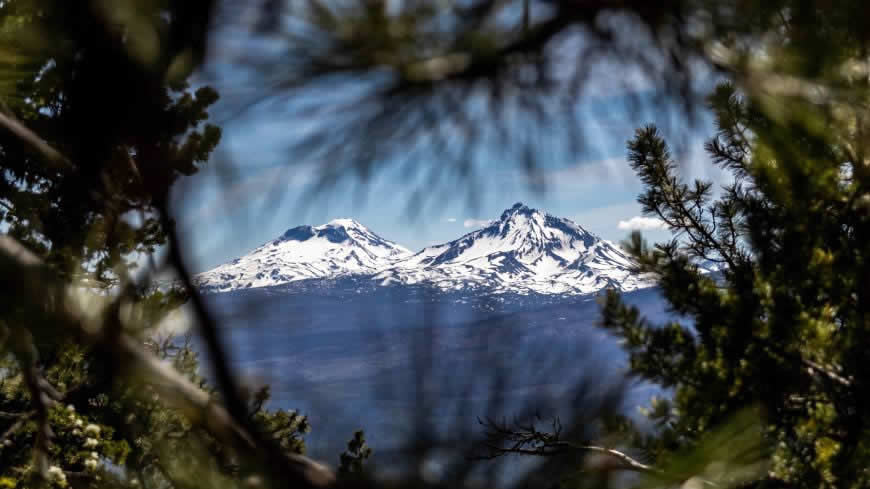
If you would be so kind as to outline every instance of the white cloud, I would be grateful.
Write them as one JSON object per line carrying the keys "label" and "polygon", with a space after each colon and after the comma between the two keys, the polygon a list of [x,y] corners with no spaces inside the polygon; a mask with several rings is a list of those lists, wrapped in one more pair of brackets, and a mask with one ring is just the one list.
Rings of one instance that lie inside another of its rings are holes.
{"label": "white cloud", "polygon": [[482,219],[466,219],[463,223],[464,228],[476,228],[483,227],[488,225],[493,221]]}
{"label": "white cloud", "polygon": [[448,218],[446,218],[446,222],[454,223],[458,220],[456,218],[452,217]]}
{"label": "white cloud", "polygon": [[627,220],[620,220],[617,227],[622,230],[662,230],[667,229],[666,223],[657,218],[649,217],[635,216]]}

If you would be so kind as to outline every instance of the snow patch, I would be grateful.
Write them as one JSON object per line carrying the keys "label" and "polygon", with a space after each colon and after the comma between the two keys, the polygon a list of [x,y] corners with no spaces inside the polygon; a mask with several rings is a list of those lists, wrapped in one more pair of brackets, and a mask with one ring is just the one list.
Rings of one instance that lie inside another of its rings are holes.
{"label": "snow patch", "polygon": [[302,226],[290,229],[280,237],[261,246],[244,256],[197,276],[196,281],[204,290],[220,292],[250,287],[263,287],[312,278],[332,278],[348,275],[370,276],[380,286],[428,283],[445,290],[487,290],[497,292],[571,294],[590,294],[609,287],[627,291],[654,286],[652,278],[633,273],[633,261],[619,246],[590,233],[571,220],[550,215],[517,203],[493,221],[480,221],[484,227],[447,243],[428,247],[415,254],[393,242],[383,239],[353,219],[335,219],[322,226]]}

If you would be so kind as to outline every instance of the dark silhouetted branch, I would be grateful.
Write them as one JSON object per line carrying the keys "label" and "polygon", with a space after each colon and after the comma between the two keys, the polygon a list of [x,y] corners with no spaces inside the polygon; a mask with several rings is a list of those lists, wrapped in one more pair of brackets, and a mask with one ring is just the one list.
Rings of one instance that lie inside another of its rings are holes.
{"label": "dark silhouetted branch", "polygon": [[10,132],[22,141],[28,145],[52,164],[66,168],[71,168],[72,164],[66,157],[12,116],[0,110],[0,126]]}
{"label": "dark silhouetted branch", "polygon": [[487,441],[483,444],[488,453],[479,458],[491,459],[510,454],[517,454],[537,456],[552,456],[572,452],[589,452],[611,457],[619,463],[618,469],[648,473],[661,474],[660,470],[641,462],[622,451],[597,445],[584,443],[577,443],[561,439],[562,426],[557,417],[552,422],[553,430],[549,432],[538,430],[534,423],[525,424],[517,422],[513,427],[504,422],[499,423],[489,418],[477,421],[486,429]]}

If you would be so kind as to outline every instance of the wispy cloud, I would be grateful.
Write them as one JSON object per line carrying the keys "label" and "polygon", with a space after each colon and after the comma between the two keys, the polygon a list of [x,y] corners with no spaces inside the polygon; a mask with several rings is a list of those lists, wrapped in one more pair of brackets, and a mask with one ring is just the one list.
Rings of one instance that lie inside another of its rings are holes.
{"label": "wispy cloud", "polygon": [[[598,190],[601,185],[621,186],[626,189],[639,190],[643,189],[643,184],[624,156],[595,160],[585,160],[557,168],[541,168],[529,175],[521,175],[520,181],[556,189],[587,189]],[[675,154],[681,178],[687,181],[698,179],[714,182],[715,189],[734,180],[730,173],[711,163],[710,159],[703,146],[706,141],[702,138],[694,138],[679,152]]]}
{"label": "wispy cloud", "polygon": [[446,222],[453,223],[457,222],[457,219],[453,217],[445,218]]}
{"label": "wispy cloud", "polygon": [[621,230],[662,230],[667,229],[666,223],[659,219],[650,217],[634,216],[627,220],[620,220],[617,227]]}
{"label": "wispy cloud", "polygon": [[462,225],[466,228],[478,228],[483,227],[488,225],[493,221],[484,219],[465,219]]}
{"label": "wispy cloud", "polygon": [[633,171],[624,158],[614,158],[605,160],[587,161],[562,168],[541,170],[527,177],[532,183],[544,185],[548,187],[571,187],[597,185],[604,183],[616,183],[625,184],[636,179]]}
{"label": "wispy cloud", "polygon": [[[182,210],[182,220],[186,222],[209,220],[246,206],[266,196],[274,195],[278,191],[284,188],[298,190],[315,181],[317,171],[310,166],[278,165],[251,172],[235,181],[224,182],[222,176],[216,174],[200,176],[199,187],[209,189],[211,194],[199,195],[194,199],[188,195],[183,198],[192,204]],[[282,195],[279,191],[278,196]]]}

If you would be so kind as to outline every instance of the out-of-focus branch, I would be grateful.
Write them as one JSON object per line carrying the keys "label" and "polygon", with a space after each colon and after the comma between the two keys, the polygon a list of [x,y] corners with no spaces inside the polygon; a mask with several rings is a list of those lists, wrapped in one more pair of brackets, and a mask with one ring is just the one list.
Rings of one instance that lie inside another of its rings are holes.
{"label": "out-of-focus branch", "polygon": [[[60,325],[73,328],[75,332],[94,344],[106,354],[124,360],[118,364],[140,375],[144,381],[152,385],[163,400],[189,417],[191,422],[204,428],[213,436],[241,453],[264,457],[267,462],[282,462],[280,466],[270,465],[268,469],[280,474],[289,485],[312,488],[326,486],[334,481],[334,476],[328,468],[306,457],[282,452],[276,453],[261,444],[221,406],[206,393],[172,368],[144,350],[139,342],[124,334],[103,335],[104,328],[94,326],[83,311],[74,303],[66,299],[65,287],[39,259],[12,237],[0,235],[0,270],[4,275],[17,277],[21,285],[8,298],[23,304],[40,304],[52,309],[43,312]],[[117,321],[118,317],[107,317],[105,321]]]}
{"label": "out-of-focus branch", "polygon": [[[546,187],[531,171],[543,166],[542,146],[570,161],[598,143],[584,128],[582,112],[597,103],[598,87],[591,79],[610,59],[627,68],[639,67],[638,72],[658,86],[656,90],[637,90],[631,76],[614,82],[611,88],[628,111],[653,106],[664,109],[666,101],[677,100],[689,110],[687,122],[695,122],[701,98],[690,77],[694,60],[702,62],[702,53],[681,22],[689,9],[686,0],[651,2],[640,0],[537,1],[515,0],[476,0],[435,5],[431,2],[404,2],[394,10],[385,3],[354,0],[339,3],[307,0],[292,9],[260,12],[266,20],[283,14],[294,20],[292,29],[285,23],[267,21],[267,34],[282,40],[284,64],[253,52],[238,56],[237,62],[256,71],[269,83],[260,91],[240,90],[238,101],[227,103],[227,117],[234,118],[270,98],[294,100],[280,105],[283,117],[291,115],[310,124],[310,129],[286,139],[286,147],[301,164],[316,163],[316,178],[311,191],[299,199],[301,205],[312,201],[316,194],[355,174],[366,178],[389,166],[416,168],[421,154],[443,162],[426,170],[427,188],[415,188],[408,202],[410,214],[432,203],[430,198],[447,180],[458,179],[468,188],[468,202],[474,205],[476,189],[484,180],[485,159],[496,157],[526,173],[516,182],[538,191]],[[346,84],[340,96],[326,96],[321,88]],[[234,17],[227,17],[226,25],[233,25]]]}
{"label": "out-of-focus branch", "polygon": [[229,358],[220,340],[216,322],[207,308],[184,263],[175,227],[166,206],[160,206],[160,212],[163,225],[169,235],[169,261],[190,295],[190,301],[196,313],[200,332],[209,351],[209,356],[229,412],[222,412],[239,425],[239,429],[249,437],[249,442],[263,451],[266,466],[276,472],[276,476],[286,480],[287,474],[282,473],[288,470],[293,474],[301,477],[301,481],[310,487],[320,487],[330,484],[334,481],[334,474],[324,466],[305,458],[287,454],[267,437],[262,436],[251,422],[248,407],[239,394],[240,390],[231,371]]}
{"label": "out-of-focus branch", "polygon": [[66,157],[11,115],[0,111],[0,126],[10,132],[33,149],[44,157],[49,162],[58,167],[67,168],[71,168],[72,164]]}
{"label": "out-of-focus branch", "polygon": [[18,431],[21,427],[34,413],[34,411],[26,411],[28,412],[19,413],[14,416],[17,419],[6,429],[7,430],[0,435],[0,443],[2,443],[8,438]]}
{"label": "out-of-focus branch", "polygon": [[[12,349],[22,371],[22,375],[29,392],[33,409],[32,413],[36,417],[37,428],[33,451],[34,459],[34,465],[39,475],[45,479],[49,467],[48,458],[50,441],[54,436],[49,423],[49,409],[61,396],[45,379],[39,367],[38,353],[29,330],[22,328],[15,328],[11,333]],[[27,417],[23,417],[18,420],[23,421]]]}
{"label": "out-of-focus branch", "polygon": [[174,224],[166,207],[162,205],[160,212],[162,223],[169,236],[169,261],[179,276],[182,283],[190,295],[190,301],[197,315],[199,329],[209,351],[218,384],[222,391],[228,410],[236,420],[247,420],[249,415],[247,407],[239,395],[239,390],[229,366],[228,355],[220,341],[215,322],[192,281],[182,257]]}

